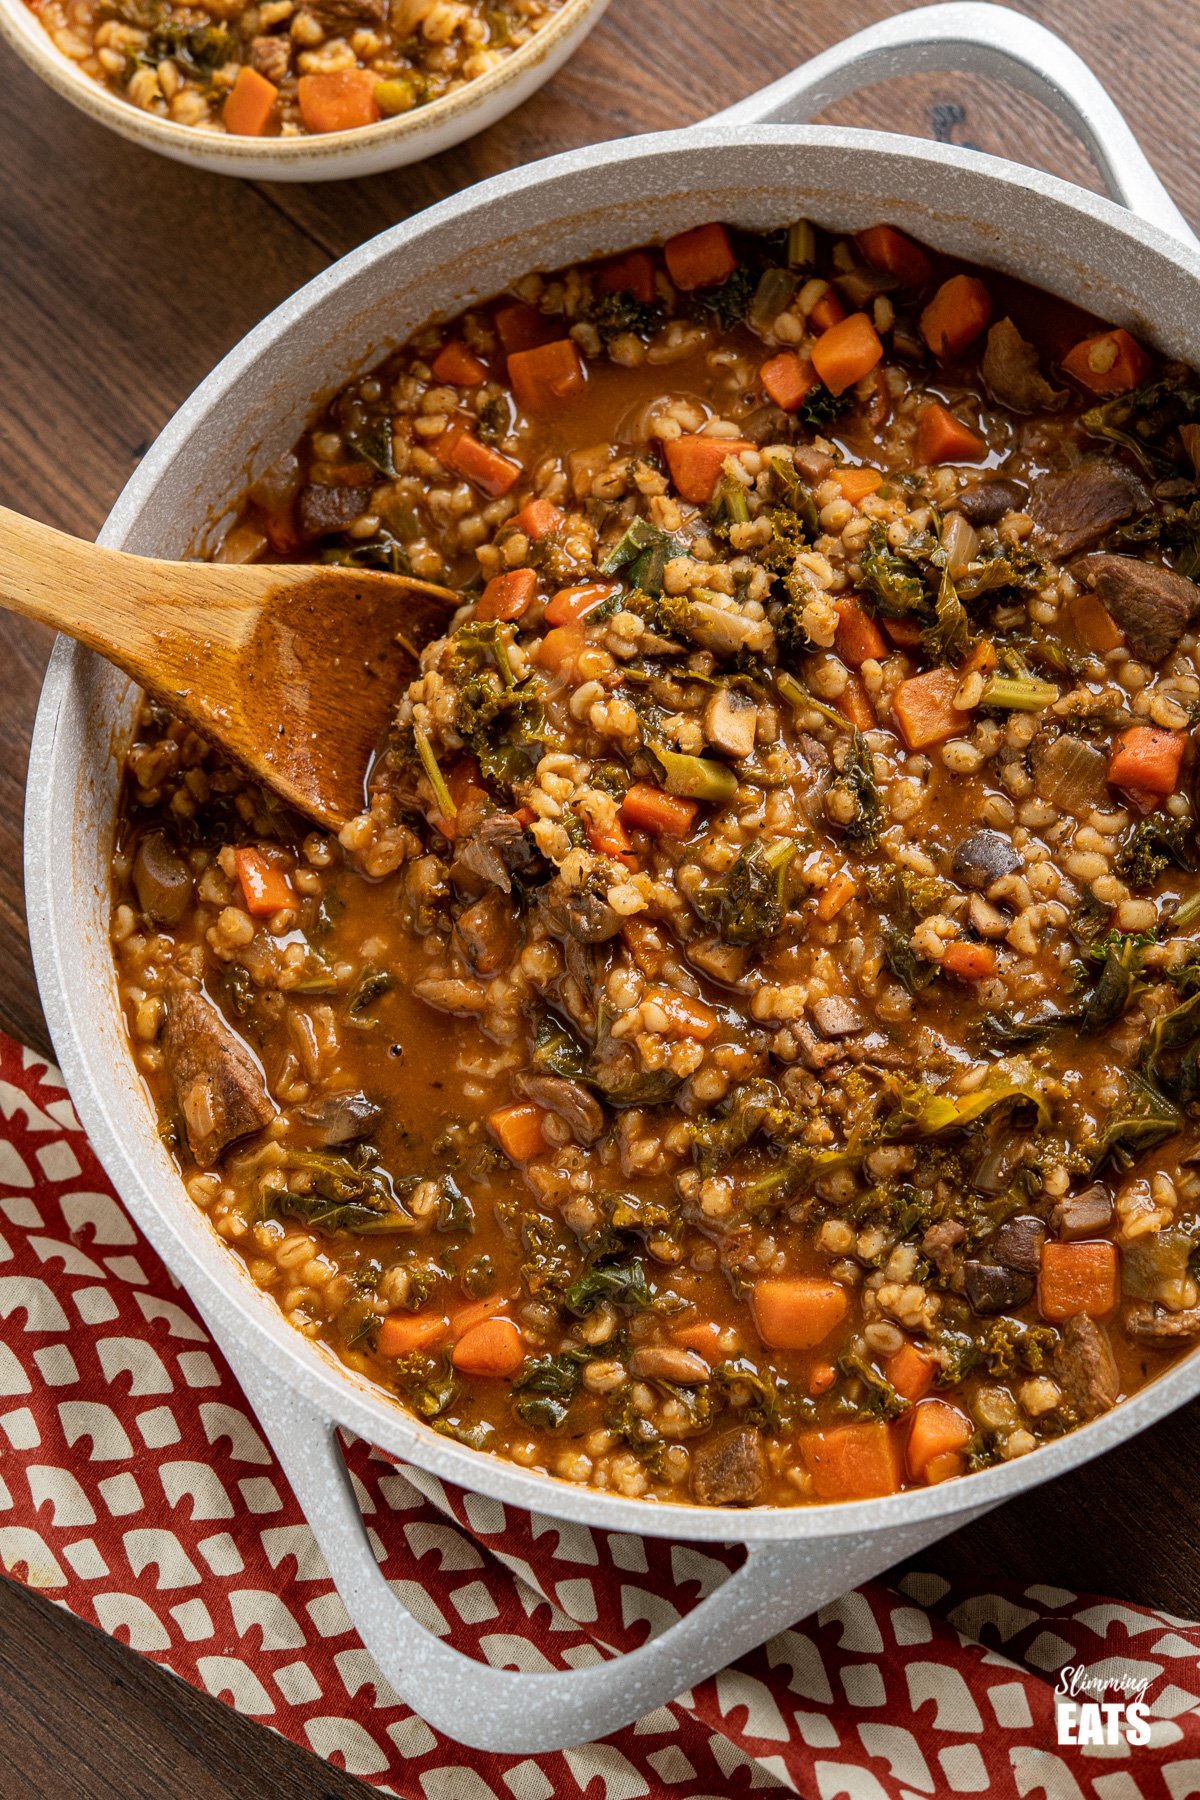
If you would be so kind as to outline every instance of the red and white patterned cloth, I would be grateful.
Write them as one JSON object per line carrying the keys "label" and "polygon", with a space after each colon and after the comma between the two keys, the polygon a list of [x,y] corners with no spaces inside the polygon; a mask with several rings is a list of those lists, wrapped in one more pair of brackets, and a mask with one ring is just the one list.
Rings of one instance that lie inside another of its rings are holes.
{"label": "red and white patterned cloth", "polygon": [[[825,1800],[899,1800],[981,1793],[1073,1800],[1182,1800],[1200,1792],[1200,1626],[1148,1610],[1042,1586],[1003,1594],[954,1592],[937,1576],[913,1575],[897,1590],[871,1583],[620,1734],[597,1744],[538,1758],[477,1754],[437,1735],[389,1690],[354,1633],[303,1518],[229,1371],[186,1299],[115,1199],[53,1067],[0,1036],[0,1567],[215,1696],[404,1800],[723,1800],[772,1788]],[[556,1524],[400,1471],[365,1444],[351,1444],[348,1458],[385,1572],[417,1616],[469,1653],[498,1666],[557,1670],[636,1646],[705,1594],[741,1556],[737,1547],[674,1545]],[[1151,1743],[1080,1748],[1057,1743],[1054,1686],[1064,1665],[1150,1684]]]}

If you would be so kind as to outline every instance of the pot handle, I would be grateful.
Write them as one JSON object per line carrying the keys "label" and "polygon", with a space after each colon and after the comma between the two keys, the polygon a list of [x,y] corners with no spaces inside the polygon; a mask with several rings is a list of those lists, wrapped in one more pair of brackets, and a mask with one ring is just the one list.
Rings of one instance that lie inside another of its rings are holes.
{"label": "pot handle", "polygon": [[[729,1579],[656,1637],[632,1651],[577,1669],[542,1674],[493,1667],[457,1650],[417,1621],[390,1585],[376,1560],[332,1420],[257,1364],[237,1344],[225,1344],[227,1355],[305,1513],[351,1621],[388,1683],[407,1705],[438,1731],[476,1750],[530,1755],[559,1750],[605,1736],[675,1698],[697,1682],[947,1531],[945,1519],[924,1520],[844,1537],[748,1546],[747,1560]],[[989,1509],[985,1506],[954,1515],[955,1527]]]}
{"label": "pot handle", "polygon": [[959,0],[900,13],[849,37],[748,98],[704,121],[713,126],[803,122],[839,99],[876,82],[908,73],[947,68],[1002,78],[1047,106],[1077,134],[1093,157],[1111,198],[1193,248],[1196,237],[1159,179],[1117,106],[1084,60],[1060,38],[1038,22],[1003,6],[972,0]]}

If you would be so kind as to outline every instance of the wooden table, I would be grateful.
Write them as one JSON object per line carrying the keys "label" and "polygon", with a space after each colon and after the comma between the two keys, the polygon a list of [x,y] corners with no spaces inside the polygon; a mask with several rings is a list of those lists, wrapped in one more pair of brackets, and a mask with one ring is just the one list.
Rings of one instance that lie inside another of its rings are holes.
{"label": "wooden table", "polygon": [[[902,9],[886,0],[620,0],[568,68],[523,109],[478,139],[424,166],[354,183],[305,188],[247,185],[191,172],[118,141],[56,98],[0,49],[0,502],[86,535],[96,530],[150,441],[201,377],[266,311],[341,255],[384,227],[477,179],[575,144],[687,123],[735,100],[847,33]],[[18,1800],[351,1800],[370,1791],[189,1689],[35,1597],[0,1581],[0,1788]],[[1040,1489],[939,1544],[921,1560],[947,1574],[1061,1583],[1200,1615],[1200,1565],[1186,1550],[1200,1535],[1200,1406],[1192,1406],[1090,1470]],[[1200,10],[1169,0],[1141,0],[1134,56],[1128,0],[1029,0],[1024,8],[1076,44],[1109,86],[1187,215],[1200,222],[1200,148],[1191,100],[1200,63]],[[839,106],[829,118],[974,143],[1094,185],[1086,157],[1067,132],[1035,104],[983,82],[942,74],[911,79]],[[8,670],[0,719],[0,1024],[34,1046],[48,1047],[30,966],[21,895],[21,822],[26,749],[49,639],[43,630],[0,617],[0,656]]]}

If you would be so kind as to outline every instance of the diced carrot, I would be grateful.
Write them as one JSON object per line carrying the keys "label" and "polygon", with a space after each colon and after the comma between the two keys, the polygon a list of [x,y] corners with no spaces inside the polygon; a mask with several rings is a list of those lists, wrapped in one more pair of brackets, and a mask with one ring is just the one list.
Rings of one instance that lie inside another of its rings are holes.
{"label": "diced carrot", "polygon": [[459,759],[452,767],[447,778],[447,785],[456,810],[454,816],[448,819],[439,814],[434,816],[433,823],[442,835],[450,841],[456,841],[465,828],[474,823],[480,807],[487,804],[489,796],[482,782],[482,775],[478,762],[472,757],[466,756]]}
{"label": "diced carrot", "polygon": [[1084,1240],[1072,1242],[1049,1240],[1042,1246],[1038,1299],[1040,1312],[1046,1320],[1061,1322],[1082,1313],[1094,1317],[1104,1316],[1115,1308],[1118,1296],[1118,1260],[1116,1247],[1110,1240]]}
{"label": "diced carrot", "polygon": [[957,939],[948,944],[943,955],[941,966],[947,973],[966,981],[979,981],[988,979],[996,973],[997,955],[993,946],[966,939]]}
{"label": "diced carrot", "polygon": [[675,1329],[672,1334],[675,1343],[700,1355],[710,1362],[721,1361],[724,1356],[721,1341],[721,1328],[711,1319],[688,1323]]}
{"label": "diced carrot", "polygon": [[965,1412],[945,1401],[935,1398],[922,1401],[913,1412],[906,1445],[906,1460],[910,1479],[930,1484],[964,1472],[967,1465],[961,1451],[975,1434],[974,1424]]}
{"label": "diced carrot", "polygon": [[246,908],[251,915],[257,917],[269,917],[294,903],[295,895],[286,873],[260,850],[250,846],[235,849],[235,862]]}
{"label": "diced carrot", "polygon": [[494,315],[494,324],[503,349],[507,355],[528,350],[562,337],[563,323],[561,318],[552,317],[523,302],[514,301],[499,308]]}
{"label": "diced carrot", "polygon": [[922,1398],[933,1382],[938,1361],[931,1355],[907,1340],[887,1359],[884,1371],[893,1388],[905,1399],[914,1402]]}
{"label": "diced carrot", "polygon": [[587,645],[586,632],[581,624],[576,623],[556,627],[545,634],[538,649],[538,657],[541,664],[555,673],[567,675],[573,672],[573,666]]}
{"label": "diced carrot", "polygon": [[724,463],[728,457],[741,455],[756,448],[750,441],[695,435],[682,435],[678,438],[664,440],[662,447],[665,454],[672,483],[681,498],[698,505],[707,504],[711,499],[722,473]]}
{"label": "diced carrot", "polygon": [[431,372],[438,382],[454,386],[471,388],[481,385],[487,378],[487,368],[462,340],[452,339],[447,342],[438,353],[431,364]]}
{"label": "diced carrot", "polygon": [[593,288],[599,294],[628,293],[641,305],[651,305],[656,299],[656,270],[653,258],[647,251],[637,250],[608,261],[597,270],[593,278]]}
{"label": "diced carrot", "polygon": [[1065,607],[1067,633],[1072,647],[1097,656],[1102,656],[1125,645],[1124,633],[1095,593],[1080,587],[1067,602]]}
{"label": "diced carrot", "polygon": [[509,491],[521,475],[521,465],[484,444],[466,430],[452,428],[437,439],[433,446],[434,453],[444,466],[461,474],[492,498],[500,497]]}
{"label": "diced carrot", "polygon": [[783,350],[762,365],[759,372],[761,384],[769,399],[783,410],[789,412],[796,411],[818,381],[810,361],[791,350]]}
{"label": "diced carrot", "polygon": [[824,923],[836,918],[857,892],[856,881],[844,870],[836,873],[817,898],[815,911],[818,919]]}
{"label": "diced carrot", "polygon": [[581,395],[586,383],[586,370],[577,346],[571,338],[560,338],[544,345],[509,354],[508,373],[516,400],[525,413],[542,413],[558,409]]}
{"label": "diced carrot", "polygon": [[278,87],[248,65],[243,64],[225,102],[222,115],[222,121],[227,132],[236,135],[256,137],[264,134],[279,95]]}
{"label": "diced carrot", "polygon": [[834,701],[835,708],[859,731],[873,730],[877,723],[875,711],[864,684],[857,674],[849,670],[847,681],[841,693]]}
{"label": "diced carrot", "polygon": [[522,829],[526,829],[534,822],[536,815],[530,807],[522,806],[517,809],[513,816]]}
{"label": "diced carrot", "polygon": [[621,804],[621,816],[631,828],[645,830],[659,837],[686,837],[694,828],[699,808],[695,800],[669,794],[648,782],[637,782],[628,789]]}
{"label": "diced carrot", "polygon": [[881,621],[885,633],[892,643],[899,648],[915,648],[922,643],[922,635],[920,627],[915,621],[904,617],[891,618],[886,616]]}
{"label": "diced carrot", "polygon": [[814,1397],[826,1391],[833,1386],[837,1378],[837,1371],[834,1365],[824,1361],[816,1363],[810,1371],[808,1382],[808,1393]]}
{"label": "diced carrot", "polygon": [[1150,812],[1177,788],[1186,742],[1186,733],[1138,724],[1123,732],[1110,759],[1107,774],[1108,782],[1130,796],[1139,811]]}
{"label": "diced carrot", "polygon": [[998,654],[994,645],[989,639],[979,639],[959,669],[960,678],[977,671],[988,675],[998,667]]}
{"label": "diced carrot", "polygon": [[846,309],[838,292],[831,286],[827,286],[812,305],[807,315],[807,324],[816,332],[823,333],[846,318]]}
{"label": "diced carrot", "polygon": [[948,362],[956,360],[985,330],[992,316],[992,301],[988,290],[980,278],[958,273],[942,284],[921,314],[920,333],[939,361]]}
{"label": "diced carrot", "polygon": [[855,505],[879,489],[883,481],[882,471],[869,466],[849,466],[833,470],[830,477],[838,486],[843,498]]}
{"label": "diced carrot", "polygon": [[504,1153],[515,1163],[524,1163],[536,1156],[546,1145],[542,1127],[544,1115],[542,1109],[530,1103],[515,1103],[495,1110],[488,1116],[488,1126]]}
{"label": "diced carrot", "polygon": [[757,1330],[764,1343],[773,1349],[798,1350],[816,1348],[844,1321],[848,1307],[848,1298],[845,1288],[832,1281],[817,1277],[772,1277],[755,1282],[751,1299],[752,1312]]}
{"label": "diced carrot", "polygon": [[873,323],[865,313],[855,313],[829,327],[816,341],[811,352],[813,366],[824,385],[835,396],[840,395],[872,370],[883,356],[883,346]]}
{"label": "diced carrot", "polygon": [[810,1430],[800,1434],[797,1443],[817,1500],[832,1501],[879,1497],[899,1491],[903,1477],[899,1445],[893,1431],[882,1421],[846,1424],[823,1430]]}
{"label": "diced carrot", "polygon": [[380,478],[374,466],[364,461],[348,461],[329,466],[328,479],[332,485],[361,486],[368,486],[376,483]]}
{"label": "diced carrot", "polygon": [[917,462],[927,465],[978,462],[987,456],[986,442],[939,402],[930,402],[921,408],[918,418],[915,445]]}
{"label": "diced carrot", "polygon": [[617,590],[618,584],[607,582],[598,582],[562,589],[554,594],[545,609],[545,620],[553,626],[562,626],[579,622],[610,598]]}
{"label": "diced carrot", "polygon": [[892,699],[893,719],[908,749],[919,750],[940,743],[964,731],[969,723],[970,714],[954,706],[954,698],[962,679],[958,671],[940,666],[898,683]]}
{"label": "diced carrot", "polygon": [[887,642],[875,621],[853,595],[844,595],[835,602],[838,619],[835,637],[835,647],[843,662],[855,669],[860,668],[865,661],[886,657]]}
{"label": "diced carrot", "polygon": [[533,541],[540,541],[565,525],[566,515],[554,503],[541,497],[529,501],[514,517],[511,523]]}
{"label": "diced carrot", "polygon": [[476,608],[476,617],[482,620],[512,621],[518,619],[528,608],[536,594],[537,576],[533,569],[520,568],[507,571],[488,580]]}
{"label": "diced carrot", "polygon": [[452,1351],[453,1366],[461,1373],[488,1378],[505,1379],[515,1375],[524,1359],[524,1350],[519,1329],[510,1318],[492,1318],[474,1325],[457,1340]]}
{"label": "diced carrot", "polygon": [[622,862],[631,869],[637,866],[628,835],[619,814],[606,825],[602,826],[590,820],[585,821],[585,832],[592,849],[598,853]]}
{"label": "diced carrot", "polygon": [[871,266],[895,275],[902,287],[922,287],[933,279],[933,263],[923,248],[892,225],[881,224],[859,232],[856,241],[863,256]]}
{"label": "diced carrot", "polygon": [[712,1036],[718,1025],[718,1015],[711,1006],[694,996],[665,986],[648,986],[644,994],[644,1002],[658,1009],[665,1019],[665,1025],[660,1028],[667,1036],[705,1041]]}
{"label": "diced carrot", "polygon": [[367,69],[354,68],[299,77],[297,85],[297,98],[302,121],[307,131],[325,133],[358,128],[376,123],[381,118],[381,111],[374,94],[378,77]]}
{"label": "diced carrot", "polygon": [[449,1322],[443,1315],[421,1315],[401,1312],[389,1314],[380,1325],[376,1342],[377,1352],[386,1357],[405,1357],[435,1347],[449,1336]]}
{"label": "diced carrot", "polygon": [[1074,346],[1062,361],[1063,370],[1089,391],[1106,394],[1123,392],[1138,386],[1146,379],[1152,366],[1150,357],[1139,343],[1124,329],[1118,328],[1086,338]]}
{"label": "diced carrot", "polygon": [[677,288],[687,291],[719,285],[733,273],[737,266],[737,259],[725,227],[719,222],[698,227],[670,238],[664,246],[664,256],[671,279]]}
{"label": "diced carrot", "polygon": [[466,1301],[462,1304],[449,1306],[449,1319],[450,1335],[456,1340],[477,1324],[505,1315],[507,1301],[496,1296],[482,1299]]}

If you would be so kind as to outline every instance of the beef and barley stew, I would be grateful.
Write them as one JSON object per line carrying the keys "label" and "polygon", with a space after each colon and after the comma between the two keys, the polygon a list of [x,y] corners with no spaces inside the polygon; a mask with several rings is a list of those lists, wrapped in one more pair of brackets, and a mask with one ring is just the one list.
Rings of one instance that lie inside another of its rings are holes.
{"label": "beef and barley stew", "polygon": [[57,47],[87,74],[147,113],[187,126],[244,136],[298,136],[363,127],[419,108],[489,71],[527,41],[564,4],[561,0],[293,0],[79,0],[28,0]]}
{"label": "beef and barley stew", "polygon": [[348,390],[255,487],[220,553],[389,567],[457,584],[463,603],[421,655],[369,782],[369,803],[336,840],[291,818],[168,716],[149,708],[128,759],[112,930],[132,1043],[193,1199],[295,1325],[446,1434],[571,1481],[647,1498],[778,1504],[882,1495],[1014,1458],[1104,1412],[1190,1347],[1200,1332],[1200,912],[1192,734],[1200,717],[1200,379],[1043,294],[932,254],[888,226],[837,239],[803,224],[767,237],[707,225],[654,248],[542,278],[418,337]]}

